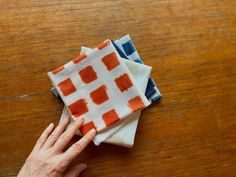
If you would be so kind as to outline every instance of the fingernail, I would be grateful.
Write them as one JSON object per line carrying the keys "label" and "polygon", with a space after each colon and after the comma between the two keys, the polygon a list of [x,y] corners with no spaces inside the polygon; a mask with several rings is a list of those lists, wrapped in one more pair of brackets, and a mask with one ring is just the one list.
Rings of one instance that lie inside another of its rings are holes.
{"label": "fingernail", "polygon": [[94,128],[90,130],[89,133],[89,134],[94,135],[96,134],[96,130]]}
{"label": "fingernail", "polygon": [[49,127],[53,127],[54,125],[54,123],[50,123],[49,126]]}

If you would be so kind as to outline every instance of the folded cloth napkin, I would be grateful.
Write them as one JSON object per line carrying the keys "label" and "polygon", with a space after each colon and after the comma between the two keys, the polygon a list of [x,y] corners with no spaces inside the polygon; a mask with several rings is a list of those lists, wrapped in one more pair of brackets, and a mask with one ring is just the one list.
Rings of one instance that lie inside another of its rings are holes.
{"label": "folded cloth napkin", "polygon": [[[141,111],[136,111],[138,112],[133,113],[127,121],[122,123],[117,131],[113,131],[115,132],[109,136],[104,142],[111,144],[113,144],[127,147],[131,148],[134,144],[134,141],[137,127]],[[127,60],[126,64],[140,89],[145,93],[147,85],[151,70],[151,67],[141,64],[132,62],[132,61]],[[130,118],[130,122],[129,120]]]}
{"label": "folded cloth napkin", "polygon": [[[95,143],[99,144],[104,138],[104,142],[123,146],[128,147],[132,147],[134,143],[134,140],[139,117],[138,113],[134,113],[131,117],[133,117],[129,122],[129,119],[128,119],[117,126],[113,127],[110,128],[105,131],[98,134],[95,139]],[[119,39],[114,42],[112,41],[114,46],[121,57],[139,63],[143,63],[137,52],[133,43],[129,35],[127,35]],[[131,65],[129,66],[133,69],[128,68],[136,81],[139,80],[139,83],[136,83],[141,87],[139,88],[145,87],[146,89],[146,80],[147,82],[149,76],[145,75],[145,71],[149,70],[144,68],[138,67],[134,65],[131,67]],[[156,93],[153,97],[152,102],[157,100],[162,96],[157,88],[157,92],[153,87],[157,87],[156,86],[152,79],[149,79],[148,87],[146,91],[146,96],[150,98],[152,96],[153,92]],[[61,117],[61,120],[67,117],[68,117],[67,112],[68,111],[64,110]],[[86,51],[90,48],[82,47],[81,49],[81,53],[87,52]],[[57,96],[58,96],[55,87],[50,90]],[[132,72],[132,71],[136,71],[137,72]],[[112,134],[110,133],[115,132]],[[134,77],[137,76],[136,78]]]}
{"label": "folded cloth napkin", "polygon": [[[127,147],[132,147],[134,142],[134,139],[138,121],[141,111],[137,111],[129,116],[122,122],[115,126],[112,126],[106,130],[99,133],[98,133],[94,139],[94,144],[99,145],[103,141],[108,143]],[[151,71],[151,67],[131,61],[123,59],[124,62],[134,79],[137,85],[142,91],[144,94],[145,92],[149,76]],[[64,109],[60,121],[61,121],[69,116],[68,112],[65,107]],[[90,49],[85,47],[81,47],[81,54],[89,51],[93,49]],[[73,121],[71,121],[72,125]]]}
{"label": "folded cloth napkin", "polygon": [[84,125],[79,129],[82,135],[86,134],[90,129],[95,128],[98,133],[117,122],[118,122],[135,112],[143,109],[149,105],[150,103],[142,92],[137,86],[133,78],[111,42],[110,39],[100,44],[96,48],[89,52],[81,55],[77,58],[51,72],[47,73],[71,115],[75,119],[82,117],[84,117],[85,121]]}
{"label": "folded cloth napkin", "polygon": [[[110,127],[109,129],[98,134],[95,138],[94,143],[97,145],[104,141],[104,142],[112,144],[119,145],[127,147],[132,147],[134,143],[134,140],[138,122],[141,112],[142,111],[138,111],[128,116],[126,120],[120,123],[119,125]],[[151,70],[151,67],[147,66],[143,64],[132,62],[134,61],[126,60],[125,59],[123,60],[129,70],[135,81],[137,85],[142,91],[144,94],[146,89]],[[91,50],[90,48],[82,47],[81,48],[81,53],[85,53]],[[122,51],[117,50],[121,57],[125,56],[126,55],[119,53]]]}
{"label": "folded cloth napkin", "polygon": [[[122,51],[129,60],[134,61],[139,63],[143,63],[143,62],[136,49],[129,35],[126,35],[121,38],[115,41],[114,40],[115,46],[116,44],[119,49],[118,50]],[[146,95],[147,99],[148,98],[153,102],[159,100],[162,96],[160,92],[152,78],[150,76],[150,79],[149,79],[145,95]],[[124,58],[126,57],[121,56]]]}

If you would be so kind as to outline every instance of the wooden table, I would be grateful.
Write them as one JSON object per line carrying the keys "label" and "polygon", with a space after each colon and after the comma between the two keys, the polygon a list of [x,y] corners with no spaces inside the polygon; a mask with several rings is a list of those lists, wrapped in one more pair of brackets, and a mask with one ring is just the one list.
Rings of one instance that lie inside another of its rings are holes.
{"label": "wooden table", "polygon": [[26,158],[43,129],[51,122],[57,123],[62,111],[62,106],[49,91],[52,84],[45,73],[65,63],[69,60],[77,56],[82,45],[92,47],[107,38],[116,39],[128,33],[130,34],[146,64],[153,67],[152,74],[164,96],[162,100],[143,112],[137,132],[135,144],[132,150],[106,144],[96,147],[92,144],[83,152],[78,161],[83,161],[89,163],[89,169],[81,176],[98,177],[154,177],[184,176],[205,177],[236,176],[236,9],[236,5],[234,0],[219,1],[215,0],[141,0],[137,1],[75,0],[58,0],[44,1],[22,0],[14,1],[6,0],[0,2],[0,109],[0,176],[15,176]]}

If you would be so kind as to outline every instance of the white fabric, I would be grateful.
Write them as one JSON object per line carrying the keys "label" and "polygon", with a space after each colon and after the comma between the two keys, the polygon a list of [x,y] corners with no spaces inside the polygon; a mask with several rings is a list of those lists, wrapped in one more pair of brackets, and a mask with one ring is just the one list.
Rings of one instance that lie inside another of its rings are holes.
{"label": "white fabric", "polygon": [[[132,61],[140,61],[138,62],[143,63],[143,61],[139,55],[139,54],[134,45],[128,33],[127,35],[126,35],[121,38],[114,41],[115,43],[123,53],[125,53],[128,59]],[[154,88],[156,92],[152,95],[150,99],[153,101],[159,100],[162,96],[158,88],[157,87],[157,86],[152,78],[149,78],[153,81],[154,87],[152,88]],[[124,47],[123,45],[129,43],[129,47],[133,49],[131,50],[134,50],[132,54],[129,55],[125,52]]]}
{"label": "white fabric", "polygon": [[[135,82],[129,71],[121,58],[114,47],[110,41],[108,46],[100,50],[96,48],[86,53],[87,57],[83,60],[76,64],[71,61],[64,65],[64,70],[63,70],[56,74],[53,74],[53,72],[49,72],[48,74],[50,78],[57,90],[66,106],[68,107],[79,99],[85,99],[87,103],[89,111],[80,116],[85,118],[85,124],[89,122],[93,121],[95,125],[98,133],[104,131],[107,127],[102,119],[102,114],[108,111],[112,108],[114,108],[118,114],[121,120],[132,114],[132,110],[127,106],[128,101],[136,96],[140,97],[144,105],[144,106],[148,106],[150,103],[146,98],[142,91],[137,87]],[[89,96],[91,92],[103,84],[107,87],[107,93],[109,96],[109,100],[104,103],[98,106],[94,104]],[[97,79],[90,84],[84,84],[79,76],[78,78],[78,73],[82,70],[88,66],[92,66],[95,71],[97,75]],[[128,74],[130,79],[132,82],[132,87],[122,93],[114,83],[114,79],[125,73]],[[107,71],[106,66],[102,63],[101,58],[113,52],[114,52],[119,62],[121,64],[111,71]],[[73,93],[68,96],[65,96],[59,86],[59,84],[70,77],[77,90]],[[97,144],[105,139],[103,138],[98,140]],[[72,116],[75,120],[78,117]],[[73,113],[70,111],[71,115]]]}
{"label": "white fabric", "polygon": [[[107,143],[123,146],[128,147],[132,147],[134,143],[134,140],[138,122],[141,111],[137,111],[131,115],[122,122],[115,126],[109,127],[108,130],[101,132],[97,134],[94,140],[95,144],[98,145],[103,141]],[[123,60],[126,65],[134,79],[139,88],[141,89],[144,94],[145,92],[149,76],[151,71],[151,67],[131,61],[124,59]],[[61,121],[68,117],[68,113],[64,107],[60,122]],[[92,49],[90,49],[85,47],[81,47],[81,54],[87,52]]]}

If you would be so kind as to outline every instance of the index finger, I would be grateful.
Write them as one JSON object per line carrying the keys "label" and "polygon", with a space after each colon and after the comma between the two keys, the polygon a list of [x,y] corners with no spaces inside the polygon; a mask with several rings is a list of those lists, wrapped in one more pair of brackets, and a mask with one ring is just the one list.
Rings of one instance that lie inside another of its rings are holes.
{"label": "index finger", "polygon": [[92,141],[96,134],[96,130],[95,129],[91,129],[89,132],[78,141],[69,148],[63,155],[66,160],[64,160],[68,163],[72,162],[85,148],[88,144]]}

